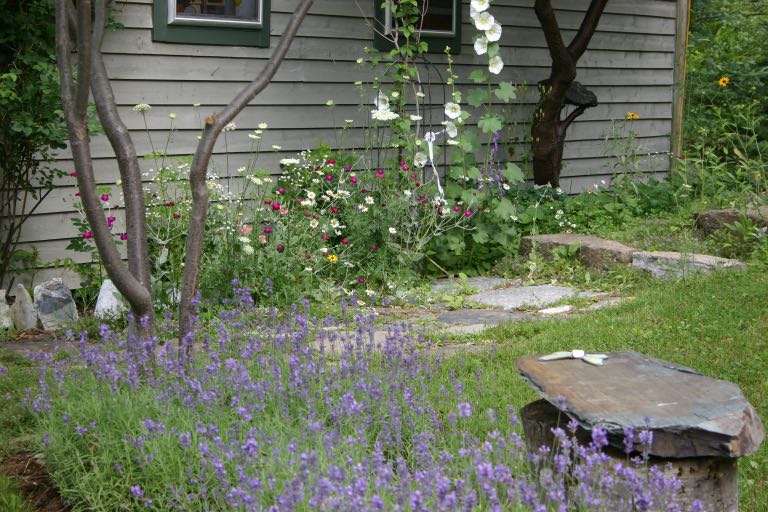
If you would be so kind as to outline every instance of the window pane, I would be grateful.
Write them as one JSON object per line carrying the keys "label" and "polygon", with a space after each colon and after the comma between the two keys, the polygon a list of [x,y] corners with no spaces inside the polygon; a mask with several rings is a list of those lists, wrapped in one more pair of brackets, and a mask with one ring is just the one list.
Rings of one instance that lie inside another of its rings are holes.
{"label": "window pane", "polygon": [[260,0],[176,0],[176,18],[222,20],[232,20],[260,22],[260,17],[259,8]]}
{"label": "window pane", "polygon": [[423,9],[425,1],[427,9],[423,19],[422,30],[427,31],[454,32],[453,22],[454,0],[419,0],[419,7]]}

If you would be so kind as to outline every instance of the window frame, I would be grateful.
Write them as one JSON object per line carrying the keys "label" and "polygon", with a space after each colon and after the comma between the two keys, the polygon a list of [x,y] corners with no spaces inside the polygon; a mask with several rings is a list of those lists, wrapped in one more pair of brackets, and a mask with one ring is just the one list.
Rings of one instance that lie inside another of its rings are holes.
{"label": "window frame", "polygon": [[270,8],[271,0],[259,0],[261,9],[259,22],[249,21],[181,18],[172,17],[171,8],[176,5],[176,0],[153,0],[153,26],[152,35],[153,41],[160,42],[207,45],[249,46],[269,48],[270,44]]}
{"label": "window frame", "polygon": [[[450,48],[450,53],[455,55],[461,53],[461,30],[463,15],[463,2],[460,0],[453,0],[453,20],[454,30],[451,32],[446,32],[427,30],[420,31],[422,35],[420,40],[427,43],[428,47],[427,53],[444,53],[446,47]],[[384,0],[374,0],[375,4],[375,16],[374,47],[381,51],[389,51],[393,49],[394,45],[378,32],[380,31],[387,33],[391,30],[391,17],[388,16],[389,9],[384,7]]]}

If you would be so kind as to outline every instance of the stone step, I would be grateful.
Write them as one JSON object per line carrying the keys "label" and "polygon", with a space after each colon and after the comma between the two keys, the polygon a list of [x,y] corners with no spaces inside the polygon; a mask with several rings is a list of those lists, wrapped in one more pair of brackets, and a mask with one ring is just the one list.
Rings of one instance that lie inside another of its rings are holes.
{"label": "stone step", "polygon": [[710,234],[729,225],[741,220],[745,217],[759,227],[768,227],[768,206],[763,206],[756,208],[750,208],[745,210],[736,208],[704,211],[695,216],[695,222],[698,229],[706,234]]}
{"label": "stone step", "polygon": [[593,269],[604,269],[616,264],[631,264],[635,249],[616,241],[603,239],[597,236],[576,234],[550,234],[526,236],[522,238],[520,247],[521,255],[526,256],[535,250],[546,258],[550,258],[553,250],[559,247],[579,246],[577,258],[585,267]]}

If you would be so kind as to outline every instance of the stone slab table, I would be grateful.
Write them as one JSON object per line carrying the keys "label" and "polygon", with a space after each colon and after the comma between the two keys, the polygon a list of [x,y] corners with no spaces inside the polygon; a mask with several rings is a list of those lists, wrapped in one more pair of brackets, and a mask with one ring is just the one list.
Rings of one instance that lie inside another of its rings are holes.
{"label": "stone slab table", "polygon": [[[682,505],[689,505],[696,499],[702,500],[707,510],[729,511],[738,509],[737,459],[756,451],[764,438],[765,430],[756,412],[735,384],[707,377],[692,369],[633,352],[610,352],[603,366],[593,366],[580,359],[567,359],[540,361],[537,356],[526,356],[517,360],[519,373],[546,399],[526,406],[521,412],[528,447],[532,450],[552,441],[550,429],[573,418],[580,424],[580,438],[589,439],[589,431],[596,427],[604,428],[608,433],[609,453],[623,459],[623,428],[630,427],[637,431],[647,429],[653,431],[653,441],[649,451],[652,463],[671,464],[683,484]],[[562,416],[553,405],[556,401],[567,417],[563,421]]]}

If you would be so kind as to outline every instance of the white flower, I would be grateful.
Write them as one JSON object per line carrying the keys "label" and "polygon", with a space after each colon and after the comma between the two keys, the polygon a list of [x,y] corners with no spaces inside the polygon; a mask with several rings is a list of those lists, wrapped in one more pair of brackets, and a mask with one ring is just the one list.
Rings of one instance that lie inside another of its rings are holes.
{"label": "white flower", "polygon": [[358,204],[357,207],[360,212],[364,213],[368,211],[368,208],[365,206],[361,204]]}
{"label": "white flower", "polygon": [[410,115],[409,118],[412,121],[418,121],[422,120],[422,117],[417,115]]}
{"label": "white flower", "polygon": [[317,220],[313,218],[310,222],[309,224],[311,228],[317,228],[319,224],[318,220]]}
{"label": "white flower", "polygon": [[373,290],[367,289],[365,292],[368,297],[375,295],[375,291]]}
{"label": "white flower", "polygon": [[420,90],[416,92],[416,96],[420,98],[424,98],[425,97],[425,93],[422,91]]}
{"label": "white flower", "polygon": [[477,55],[482,55],[487,53],[488,45],[489,40],[485,36],[481,36],[475,40],[474,45],[474,50]]}
{"label": "white flower", "polygon": [[194,103],[193,106],[195,108],[199,108],[201,105],[201,103]]}
{"label": "white flower", "polygon": [[313,271],[312,267],[306,267],[305,266],[304,271],[308,272],[312,272]]}
{"label": "white flower", "polygon": [[368,195],[365,199],[365,203],[369,205],[373,205],[375,201],[373,197],[369,196]]}
{"label": "white flower", "polygon": [[471,0],[470,4],[473,9],[479,13],[480,12],[485,11],[489,8],[490,4],[490,0]]}
{"label": "white flower", "polygon": [[390,121],[399,118],[399,115],[387,109],[380,109],[372,111],[372,119],[380,121]]}
{"label": "white flower", "polygon": [[356,59],[356,63],[358,64],[362,64],[364,61],[365,60],[361,57],[360,57]]}
{"label": "white flower", "polygon": [[347,124],[353,124],[354,122],[354,120],[352,119],[346,119],[343,121]]}
{"label": "white flower", "polygon": [[268,126],[267,123],[262,123],[264,122],[260,123],[259,122],[258,127],[259,129],[263,130],[267,129]]}
{"label": "white flower", "polygon": [[480,31],[485,31],[491,28],[495,22],[494,17],[488,11],[484,11],[479,13],[474,19],[476,29]]}
{"label": "white flower", "polygon": [[459,141],[458,141],[454,139],[448,139],[447,142],[448,145],[456,146],[459,145]]}
{"label": "white flower", "polygon": [[499,40],[501,36],[502,32],[502,26],[498,23],[494,23],[489,29],[485,31],[485,35],[488,41],[495,42]]}
{"label": "white flower", "polygon": [[148,111],[152,108],[149,104],[143,103],[141,103],[134,106],[133,109],[135,112],[139,112],[142,113]]}
{"label": "white flower", "polygon": [[480,12],[471,5],[470,6],[470,18],[474,21],[479,14]]}
{"label": "white flower", "polygon": [[306,193],[308,199],[310,200],[314,200],[316,197],[316,193],[310,190],[307,190]]}
{"label": "white flower", "polygon": [[242,166],[244,167],[239,167],[237,170],[238,173],[242,173],[246,171],[246,167]]}
{"label": "white flower", "polygon": [[176,119],[176,113],[171,112],[168,116],[170,120]]}
{"label": "white flower", "polygon": [[404,195],[409,198],[412,196],[412,192],[409,190],[404,190]]}
{"label": "white flower", "polygon": [[261,138],[260,136],[253,133],[249,134],[248,133],[248,137],[254,140],[257,140]]}
{"label": "white flower", "polygon": [[272,145],[272,147],[275,151],[279,151],[283,148],[281,146],[277,145]]}
{"label": "white flower", "polygon": [[392,227],[389,227],[388,230],[390,234],[396,234],[397,232],[396,228]]}
{"label": "white flower", "polygon": [[251,243],[250,242],[250,240],[248,237],[242,236],[237,239],[242,243],[247,244]]}
{"label": "white flower", "polygon": [[389,99],[387,95],[380,91],[379,91],[377,96],[374,100],[374,104],[377,110],[389,110]]}
{"label": "white flower", "polygon": [[510,190],[510,185],[506,183],[505,182],[502,186],[502,188],[506,191]]}
{"label": "white flower", "polygon": [[233,122],[231,122],[226,125],[225,126],[223,129],[224,132],[233,131],[236,129],[236,124]]}
{"label": "white flower", "polygon": [[426,154],[420,151],[415,153],[413,161],[414,165],[421,168],[425,166],[428,160]]}
{"label": "white flower", "polygon": [[293,158],[284,158],[279,161],[280,165],[297,165],[300,163],[299,159]]}
{"label": "white flower", "polygon": [[257,135],[261,135],[263,134],[263,130],[259,129],[258,129],[254,131],[254,134]]}
{"label": "white flower", "polygon": [[451,121],[443,121],[445,122],[441,123],[445,125],[445,131],[449,138],[453,138],[457,137],[458,133],[458,131],[456,125]]}
{"label": "white flower", "polygon": [[329,107],[335,106],[334,105],[334,101],[331,99],[330,99],[326,101],[325,105]]}
{"label": "white flower", "polygon": [[504,64],[502,60],[499,56],[495,56],[489,60],[489,71],[494,74],[499,74],[503,68]]}
{"label": "white flower", "polygon": [[445,106],[445,115],[451,119],[457,119],[461,114],[461,107],[457,104],[452,102],[448,102]]}
{"label": "white flower", "polygon": [[518,221],[518,217],[515,215],[511,215],[510,218],[513,222],[517,222]]}
{"label": "white flower", "polygon": [[248,255],[252,255],[254,252],[254,250],[252,246],[250,245],[244,245],[242,248],[244,253],[245,253]]}
{"label": "white flower", "polygon": [[332,219],[330,223],[331,227],[335,229],[336,227],[337,229],[340,225],[339,221],[336,219]]}

